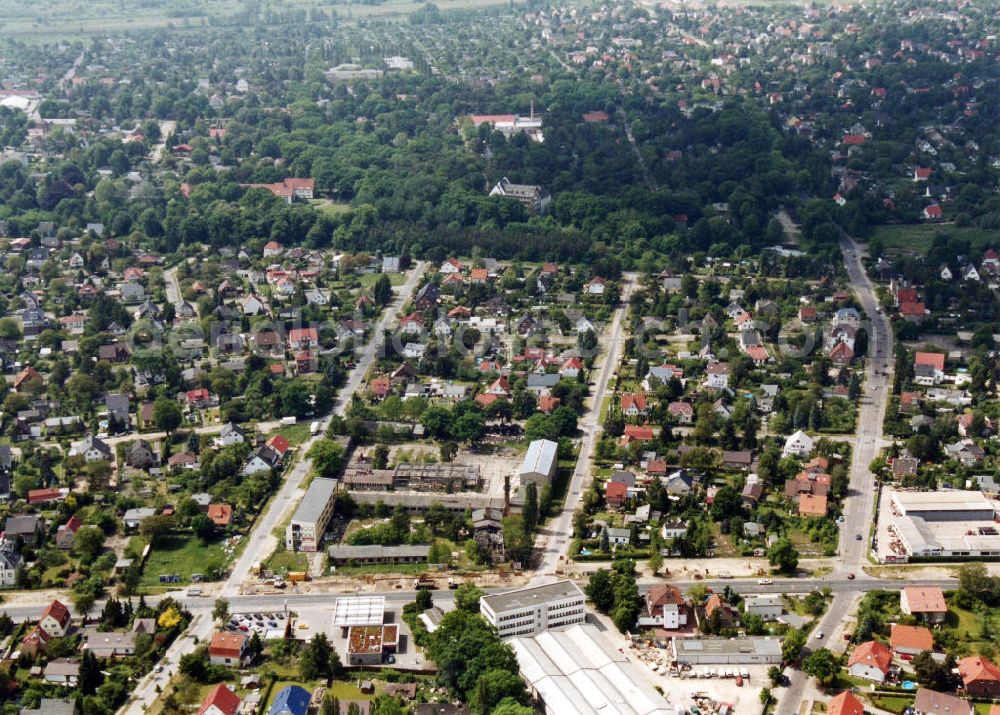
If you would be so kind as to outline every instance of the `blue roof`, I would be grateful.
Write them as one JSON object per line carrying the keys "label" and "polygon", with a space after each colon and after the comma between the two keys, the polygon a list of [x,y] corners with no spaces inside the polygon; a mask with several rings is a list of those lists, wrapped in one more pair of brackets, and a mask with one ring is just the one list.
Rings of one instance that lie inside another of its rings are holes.
{"label": "blue roof", "polygon": [[269,715],[306,715],[311,698],[310,693],[300,686],[294,685],[283,687],[274,700],[269,710]]}

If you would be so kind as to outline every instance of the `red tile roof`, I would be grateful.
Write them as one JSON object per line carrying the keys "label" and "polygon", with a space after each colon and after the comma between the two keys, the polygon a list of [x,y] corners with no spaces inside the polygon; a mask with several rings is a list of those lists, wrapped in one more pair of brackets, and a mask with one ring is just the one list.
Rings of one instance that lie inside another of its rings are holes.
{"label": "red tile roof", "polygon": [[874,667],[886,674],[892,661],[892,654],[888,647],[881,643],[874,641],[868,641],[857,646],[852,653],[848,661],[848,668],[856,664],[860,663]]}
{"label": "red tile roof", "polygon": [[208,651],[210,655],[225,658],[239,658],[246,637],[243,633],[238,633],[221,631],[214,634],[211,640]]}
{"label": "red tile roof", "polygon": [[827,715],[864,715],[864,705],[849,691],[844,691],[832,699],[827,706]]}
{"label": "red tile roof", "polygon": [[198,715],[205,715],[213,706],[225,715],[235,715],[241,704],[240,698],[224,683],[220,683],[207,695],[198,712]]}

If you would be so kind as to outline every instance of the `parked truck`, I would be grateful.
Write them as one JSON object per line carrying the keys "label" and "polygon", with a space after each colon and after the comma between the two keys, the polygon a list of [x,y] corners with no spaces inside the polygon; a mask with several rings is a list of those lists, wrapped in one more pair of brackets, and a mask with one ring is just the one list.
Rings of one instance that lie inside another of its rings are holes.
{"label": "parked truck", "polygon": [[437,590],[437,583],[433,578],[425,574],[416,579],[414,586],[415,590]]}
{"label": "parked truck", "polygon": [[289,571],[286,576],[287,580],[291,583],[295,583],[308,581],[308,573],[301,571]]}

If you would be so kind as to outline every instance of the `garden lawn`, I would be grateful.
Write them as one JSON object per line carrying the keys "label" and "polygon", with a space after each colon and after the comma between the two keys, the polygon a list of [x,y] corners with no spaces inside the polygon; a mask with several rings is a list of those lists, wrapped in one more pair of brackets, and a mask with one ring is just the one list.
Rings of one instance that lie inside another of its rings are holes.
{"label": "garden lawn", "polygon": [[871,697],[870,700],[875,707],[891,712],[901,714],[905,709],[913,704],[913,698],[902,695],[881,695]]}
{"label": "garden lawn", "polygon": [[[172,536],[165,539],[160,545],[152,549],[144,568],[140,586],[147,588],[160,586],[159,575],[174,574],[180,575],[181,583],[190,583],[191,574],[203,574],[207,576],[212,572],[225,566],[226,559],[223,550],[223,541],[220,540],[206,544],[195,536]],[[177,584],[161,584],[174,588]]]}

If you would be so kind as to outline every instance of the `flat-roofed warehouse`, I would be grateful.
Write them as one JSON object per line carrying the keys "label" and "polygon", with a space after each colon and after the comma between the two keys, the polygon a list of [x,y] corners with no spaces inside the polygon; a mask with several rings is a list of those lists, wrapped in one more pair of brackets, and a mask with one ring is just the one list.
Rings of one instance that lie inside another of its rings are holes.
{"label": "flat-roofed warehouse", "polygon": [[542,701],[547,715],[673,715],[674,711],[646,678],[637,666],[622,654],[611,640],[591,624],[576,624],[556,630],[549,630],[533,636],[516,637],[509,642],[517,657],[520,673],[538,699]]}
{"label": "flat-roofed warehouse", "polygon": [[328,550],[329,560],[336,565],[361,564],[424,563],[428,561],[430,550],[430,545],[405,545],[391,546],[369,545],[341,545],[330,546]]}
{"label": "flat-roofed warehouse", "polygon": [[894,491],[892,495],[892,505],[902,516],[918,517],[928,521],[992,521],[995,516],[994,504],[980,492],[952,490],[922,492]]}
{"label": "flat-roofed warehouse", "polygon": [[783,659],[779,640],[766,638],[703,639],[683,638],[673,638],[674,659],[679,663],[698,664],[778,664]]}

